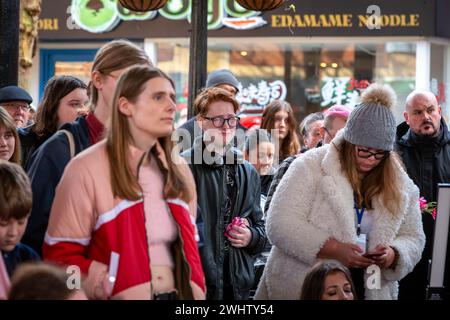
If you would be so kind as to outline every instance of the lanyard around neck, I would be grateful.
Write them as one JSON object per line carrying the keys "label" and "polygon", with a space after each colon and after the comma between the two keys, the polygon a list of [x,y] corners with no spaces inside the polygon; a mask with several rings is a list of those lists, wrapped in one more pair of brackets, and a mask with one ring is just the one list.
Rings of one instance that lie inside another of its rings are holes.
{"label": "lanyard around neck", "polygon": [[363,216],[365,209],[364,205],[361,210],[358,209],[355,204],[355,211],[357,218],[357,236],[359,236],[361,232],[361,224]]}

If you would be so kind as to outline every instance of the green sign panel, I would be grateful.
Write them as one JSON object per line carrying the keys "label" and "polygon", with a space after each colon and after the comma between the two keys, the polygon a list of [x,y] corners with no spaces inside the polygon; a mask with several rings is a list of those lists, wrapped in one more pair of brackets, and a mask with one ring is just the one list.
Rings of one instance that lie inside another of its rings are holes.
{"label": "green sign panel", "polygon": [[[118,0],[72,0],[71,7],[71,12],[72,18],[78,26],[87,31],[94,33],[100,33],[112,31],[118,25],[120,21],[147,20],[153,20],[158,14],[170,20],[188,20],[190,23],[191,11],[191,0],[169,0],[165,7],[157,11],[143,12],[145,13],[131,11],[122,7]],[[259,17],[260,12],[250,11],[246,10],[234,1],[218,0],[206,0],[208,3],[208,30],[214,30],[226,26],[236,29],[251,29],[259,27],[267,23],[262,17]]]}

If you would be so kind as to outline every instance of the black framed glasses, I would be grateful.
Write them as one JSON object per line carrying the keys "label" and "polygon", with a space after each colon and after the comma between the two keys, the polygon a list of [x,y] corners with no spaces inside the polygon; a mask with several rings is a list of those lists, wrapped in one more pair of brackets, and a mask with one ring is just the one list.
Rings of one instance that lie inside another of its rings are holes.
{"label": "black framed glasses", "polygon": [[366,159],[370,158],[372,155],[377,160],[381,160],[387,157],[390,153],[390,151],[385,151],[375,152],[377,153],[372,152],[367,149],[361,148],[357,148],[359,158],[360,157]]}
{"label": "black framed glasses", "polygon": [[222,128],[226,121],[228,125],[231,128],[235,128],[237,125],[240,119],[240,118],[236,116],[234,117],[225,118],[218,116],[220,117],[203,117],[203,118],[212,122],[214,127],[217,128]]}

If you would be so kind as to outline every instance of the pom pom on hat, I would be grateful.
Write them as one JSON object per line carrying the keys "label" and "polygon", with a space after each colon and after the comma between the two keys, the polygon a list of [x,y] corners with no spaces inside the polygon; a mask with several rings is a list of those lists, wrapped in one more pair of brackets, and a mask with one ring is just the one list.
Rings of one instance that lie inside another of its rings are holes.
{"label": "pom pom on hat", "polygon": [[371,85],[362,93],[360,101],[361,104],[375,104],[384,106],[391,109],[395,106],[397,98],[396,99],[396,94],[390,86],[375,83]]}

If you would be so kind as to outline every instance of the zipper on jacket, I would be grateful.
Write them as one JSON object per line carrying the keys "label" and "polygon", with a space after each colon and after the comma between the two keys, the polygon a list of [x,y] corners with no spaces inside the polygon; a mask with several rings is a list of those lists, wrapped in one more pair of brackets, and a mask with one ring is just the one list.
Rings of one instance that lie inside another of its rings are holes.
{"label": "zipper on jacket", "polygon": [[[236,164],[235,179],[237,191],[235,200],[235,204],[232,217],[236,217],[240,214],[237,213],[237,205],[240,193],[240,183],[238,179],[239,174],[238,173],[239,168]],[[233,255],[229,254],[229,261],[230,279],[233,290],[233,299],[237,299],[237,288],[236,288],[232,270],[233,270],[233,265],[232,256]],[[234,248],[233,246],[233,250],[239,250],[242,248]],[[231,245],[230,248],[231,250]]]}
{"label": "zipper on jacket", "polygon": [[[225,174],[225,167],[223,164],[222,169],[222,180],[220,193],[219,206],[219,211],[220,215],[219,218],[221,229],[219,233],[219,239],[222,238],[224,239],[223,244],[221,240],[219,242],[221,247],[218,253],[223,252],[225,245],[225,241],[227,241],[226,237],[222,234],[224,233],[223,229],[224,219],[222,209],[222,205],[224,188],[225,178],[224,180]],[[224,285],[224,274],[223,270],[224,266],[224,256],[222,255],[221,254],[219,258],[220,262],[220,267],[222,267],[217,270],[220,270],[221,274],[219,277],[220,284],[217,289],[220,291],[219,297],[221,295],[223,299],[224,289],[223,291]]]}

